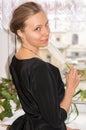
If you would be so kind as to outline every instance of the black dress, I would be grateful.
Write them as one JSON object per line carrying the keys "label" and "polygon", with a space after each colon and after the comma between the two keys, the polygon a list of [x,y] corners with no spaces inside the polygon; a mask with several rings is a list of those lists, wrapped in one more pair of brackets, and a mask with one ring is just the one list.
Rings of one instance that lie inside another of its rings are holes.
{"label": "black dress", "polygon": [[23,109],[25,113],[26,114],[19,117],[19,118],[14,121],[10,128],[10,130],[66,130],[66,127],[64,122],[67,116],[67,114],[65,110],[61,108],[60,107],[60,103],[64,96],[65,91],[64,87],[59,70],[59,69],[49,63],[45,62],[44,61],[40,59],[35,57],[30,59],[20,60],[18,59],[14,56],[10,65],[10,70],[12,77],[14,83],[17,90],[20,101]]}

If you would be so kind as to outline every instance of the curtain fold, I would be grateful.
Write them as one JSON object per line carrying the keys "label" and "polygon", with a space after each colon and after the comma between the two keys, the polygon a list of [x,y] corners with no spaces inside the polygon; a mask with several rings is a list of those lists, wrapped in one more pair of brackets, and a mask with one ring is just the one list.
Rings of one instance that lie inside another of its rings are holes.
{"label": "curtain fold", "polygon": [[[74,30],[78,31],[81,31],[86,30],[86,1],[84,0],[78,0],[80,1],[76,0],[47,0],[48,1],[44,0],[32,0],[32,1],[40,3],[43,7],[45,11],[48,15],[51,29],[52,32],[59,32],[76,31]],[[0,0],[0,29],[10,30],[9,29],[9,24],[12,14],[13,10],[18,6],[23,3],[26,2],[31,1],[29,0]]]}
{"label": "curtain fold", "polygon": [[2,29],[2,0],[0,0],[0,29]]}

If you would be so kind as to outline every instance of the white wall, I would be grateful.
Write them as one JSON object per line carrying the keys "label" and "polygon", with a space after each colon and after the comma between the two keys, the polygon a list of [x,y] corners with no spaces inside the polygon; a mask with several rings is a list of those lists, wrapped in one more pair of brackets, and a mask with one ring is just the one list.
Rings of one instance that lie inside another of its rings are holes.
{"label": "white wall", "polygon": [[86,46],[86,31],[74,32],[70,32],[72,31],[68,32],[56,32],[58,33],[54,32],[56,33],[53,32],[52,34],[54,37],[55,35],[57,39],[59,37],[60,38],[60,42],[66,44],[70,44],[71,46],[72,42],[72,36],[73,34],[77,34],[78,36],[78,44],[81,45]]}
{"label": "white wall", "polygon": [[9,77],[9,68],[10,60],[15,51],[15,35],[14,37],[12,33],[10,36],[10,32],[5,30],[0,30],[0,77],[6,77],[4,78]]}

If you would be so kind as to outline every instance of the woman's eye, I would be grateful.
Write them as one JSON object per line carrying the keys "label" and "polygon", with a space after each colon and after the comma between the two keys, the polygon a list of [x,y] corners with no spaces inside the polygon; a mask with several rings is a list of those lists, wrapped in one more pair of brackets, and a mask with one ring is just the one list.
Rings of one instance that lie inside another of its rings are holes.
{"label": "woman's eye", "polygon": [[48,26],[49,24],[48,20],[45,25]]}
{"label": "woman's eye", "polygon": [[38,27],[34,30],[39,31],[42,29],[39,27]]}

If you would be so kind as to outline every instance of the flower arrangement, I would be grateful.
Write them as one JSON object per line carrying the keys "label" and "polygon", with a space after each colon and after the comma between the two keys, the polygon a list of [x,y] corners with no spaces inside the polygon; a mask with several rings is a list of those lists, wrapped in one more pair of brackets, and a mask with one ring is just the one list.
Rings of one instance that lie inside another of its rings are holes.
{"label": "flower arrangement", "polygon": [[3,78],[1,78],[0,81],[0,120],[2,120],[6,117],[10,117],[14,115],[13,114],[11,102],[12,100],[16,105],[16,110],[20,108],[20,103],[16,92],[15,88],[11,79]]}

